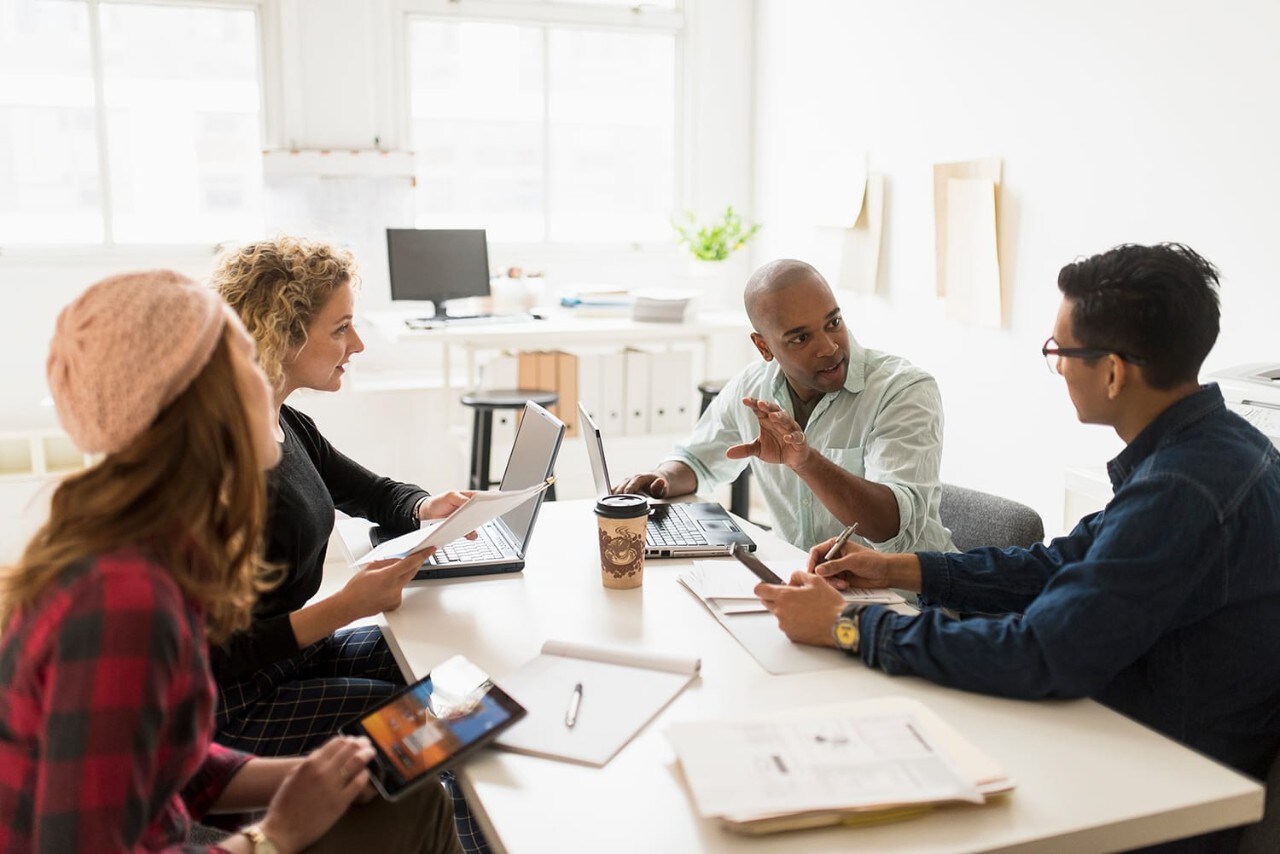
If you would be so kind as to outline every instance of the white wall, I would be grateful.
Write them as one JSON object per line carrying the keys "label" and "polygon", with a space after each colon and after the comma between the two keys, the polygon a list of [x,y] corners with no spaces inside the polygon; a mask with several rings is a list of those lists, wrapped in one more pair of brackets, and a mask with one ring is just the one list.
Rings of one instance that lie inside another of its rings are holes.
{"label": "white wall", "polygon": [[[852,330],[862,343],[905,355],[935,374],[944,394],[947,423],[943,478],[1021,499],[1039,509],[1051,534],[1061,526],[1062,469],[1071,465],[1100,465],[1122,446],[1109,430],[1077,424],[1060,380],[1048,374],[1038,353],[1059,304],[1056,275],[1062,264],[1122,242],[1183,241],[1221,267],[1223,331],[1205,369],[1280,358],[1273,328],[1280,311],[1275,234],[1280,230],[1280,112],[1276,108],[1280,76],[1280,6],[1274,0],[1152,3],[1141,0],[968,0],[760,0],[757,4],[756,209],[765,222],[755,260],[785,255],[811,257],[821,249],[802,212],[823,186],[806,174],[805,163],[833,143],[869,153],[871,168],[887,174],[886,294],[842,299]],[[959,328],[944,321],[934,295],[932,163],[992,155],[1004,157],[1001,234],[1011,318],[1004,331]]]}

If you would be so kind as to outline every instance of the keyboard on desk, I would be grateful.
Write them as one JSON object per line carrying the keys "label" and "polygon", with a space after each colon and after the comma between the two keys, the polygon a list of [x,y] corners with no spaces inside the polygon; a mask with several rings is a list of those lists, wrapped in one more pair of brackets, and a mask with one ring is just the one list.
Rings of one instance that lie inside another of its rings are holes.
{"label": "keyboard on desk", "polygon": [[412,329],[429,329],[484,325],[521,324],[538,319],[530,314],[515,314],[513,315],[480,315],[450,316],[446,318],[427,317],[406,319],[405,324]]}
{"label": "keyboard on desk", "polygon": [[489,528],[485,527],[477,531],[477,539],[473,540],[461,539],[446,545],[428,559],[427,563],[442,566],[459,563],[469,563],[503,559],[515,557],[514,553],[498,544],[495,540]]}
{"label": "keyboard on desk", "polygon": [[680,504],[669,504],[666,513],[660,518],[650,517],[647,526],[647,547],[706,545],[707,540],[700,527]]}

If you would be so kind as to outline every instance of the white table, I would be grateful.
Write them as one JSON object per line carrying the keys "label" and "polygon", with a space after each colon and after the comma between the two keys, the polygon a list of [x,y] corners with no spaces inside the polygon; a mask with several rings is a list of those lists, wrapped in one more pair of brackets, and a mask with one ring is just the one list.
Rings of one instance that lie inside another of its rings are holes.
{"label": "white table", "polygon": [[[406,591],[401,608],[386,615],[393,647],[408,670],[421,676],[453,653],[463,652],[501,683],[501,676],[536,655],[547,637],[695,653],[703,659],[702,675],[602,770],[492,750],[468,764],[458,775],[495,849],[520,854],[567,851],[678,854],[695,851],[820,852],[1114,851],[1257,820],[1263,807],[1263,787],[1092,701],[1011,701],[945,689],[914,678],[892,678],[851,661],[838,669],[771,677],[676,579],[687,561],[649,561],[641,590],[609,591],[601,586],[591,501],[545,503],[523,574],[416,584]],[[1003,766],[1018,786],[1005,801],[981,807],[950,808],[899,824],[851,829],[837,828],[753,839],[733,835],[695,814],[663,728],[673,721],[724,717],[884,695],[917,697]],[[795,556],[796,550],[766,532],[751,529],[765,559]]]}
{"label": "white table", "polygon": [[388,341],[403,345],[440,347],[445,391],[453,391],[452,350],[460,347],[465,359],[465,382],[476,382],[476,356],[477,352],[510,349],[565,349],[606,346],[617,348],[640,344],[660,344],[670,347],[690,343],[699,345],[702,357],[702,377],[710,376],[713,336],[724,334],[748,335],[750,327],[744,312],[701,313],[681,323],[638,322],[627,318],[601,317],[577,317],[563,311],[552,312],[546,319],[509,323],[460,324],[428,329],[413,329],[406,325],[407,313],[392,311],[370,311],[365,318]]}

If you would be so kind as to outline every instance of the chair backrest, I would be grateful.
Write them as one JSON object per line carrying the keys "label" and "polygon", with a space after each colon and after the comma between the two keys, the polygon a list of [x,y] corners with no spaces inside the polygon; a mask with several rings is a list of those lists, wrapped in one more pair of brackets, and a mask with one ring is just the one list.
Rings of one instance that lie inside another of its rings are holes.
{"label": "chair backrest", "polygon": [[1237,854],[1274,854],[1280,850],[1280,755],[1278,755],[1271,766],[1265,782],[1265,790],[1264,815],[1260,822],[1247,826],[1244,830]]}
{"label": "chair backrest", "polygon": [[1016,546],[1025,547],[1043,542],[1045,534],[1043,521],[1037,512],[1024,504],[988,493],[944,483],[942,487],[940,514],[942,524],[950,530],[957,549],[963,551],[984,546],[1004,548]]}

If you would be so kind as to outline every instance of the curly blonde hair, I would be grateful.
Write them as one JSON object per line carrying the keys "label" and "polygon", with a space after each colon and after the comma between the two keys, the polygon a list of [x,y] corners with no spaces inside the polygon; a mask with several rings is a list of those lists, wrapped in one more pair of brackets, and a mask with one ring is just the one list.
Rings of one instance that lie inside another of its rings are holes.
{"label": "curly blonde hair", "polygon": [[225,255],[213,273],[213,285],[240,317],[257,344],[260,364],[277,390],[282,386],[285,362],[307,342],[307,328],[333,293],[345,283],[359,287],[355,258],[350,252],[325,243],[285,236],[244,246]]}

